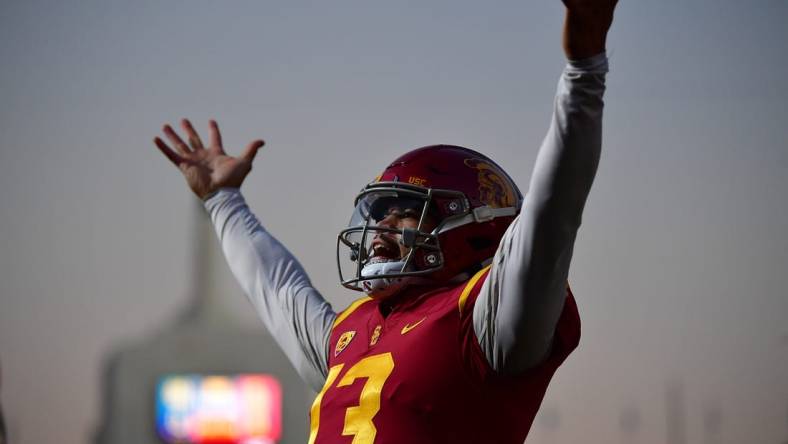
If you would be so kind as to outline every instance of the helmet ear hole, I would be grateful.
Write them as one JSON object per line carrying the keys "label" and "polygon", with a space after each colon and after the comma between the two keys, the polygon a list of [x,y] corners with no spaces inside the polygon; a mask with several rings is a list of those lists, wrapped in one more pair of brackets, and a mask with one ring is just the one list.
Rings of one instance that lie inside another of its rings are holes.
{"label": "helmet ear hole", "polygon": [[425,270],[433,268],[436,268],[443,263],[443,256],[440,251],[420,251],[416,256],[414,261],[417,268],[421,270]]}

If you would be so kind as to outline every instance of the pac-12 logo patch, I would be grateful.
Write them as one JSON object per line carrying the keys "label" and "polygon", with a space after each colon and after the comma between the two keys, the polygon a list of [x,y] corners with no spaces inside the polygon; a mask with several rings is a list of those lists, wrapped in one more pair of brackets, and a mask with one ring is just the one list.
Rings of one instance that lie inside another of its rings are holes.
{"label": "pac-12 logo patch", "polygon": [[356,333],[355,331],[346,331],[340,336],[337,342],[335,349],[335,357],[343,351],[352,340]]}

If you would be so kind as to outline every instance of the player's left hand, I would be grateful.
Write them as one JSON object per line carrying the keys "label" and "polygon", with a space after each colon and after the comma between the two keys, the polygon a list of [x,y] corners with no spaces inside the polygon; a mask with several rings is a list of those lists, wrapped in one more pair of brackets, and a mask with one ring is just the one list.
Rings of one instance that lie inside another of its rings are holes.
{"label": "player's left hand", "polygon": [[566,16],[564,25],[563,42],[564,50],[567,58],[575,60],[583,59],[596,55],[605,51],[607,33],[612,23],[614,11],[618,0],[562,0],[566,8]]}
{"label": "player's left hand", "polygon": [[175,148],[175,151],[159,137],[154,138],[154,143],[165,156],[181,171],[189,186],[196,195],[203,200],[217,190],[224,187],[239,188],[250,171],[256,153],[265,143],[261,140],[255,140],[249,143],[241,155],[236,157],[230,156],[225,153],[222,143],[218,125],[215,121],[210,120],[210,146],[206,147],[188,119],[182,119],[181,124],[182,128],[187,136],[188,144],[176,133],[170,125],[164,125],[163,132]]}

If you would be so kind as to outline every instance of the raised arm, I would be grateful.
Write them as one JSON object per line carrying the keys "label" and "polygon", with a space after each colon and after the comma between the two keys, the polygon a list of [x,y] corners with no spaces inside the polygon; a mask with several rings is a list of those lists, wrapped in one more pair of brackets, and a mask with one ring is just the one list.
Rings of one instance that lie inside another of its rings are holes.
{"label": "raised arm", "polygon": [[596,172],[601,148],[603,97],[607,67],[605,48],[606,35],[612,20],[616,0],[564,0],[567,9],[564,27],[564,49],[569,62],[559,81],[550,128],[539,151],[521,214],[511,225],[503,238],[494,258],[489,276],[483,285],[473,313],[474,330],[488,361],[495,370],[502,373],[518,373],[539,364],[549,353],[557,321],[562,311],[566,294],[566,281],[577,231],[580,225],[582,212]]}
{"label": "raised arm", "polygon": [[218,125],[211,120],[211,146],[206,148],[189,121],[184,119],[182,126],[189,139],[188,146],[169,125],[164,125],[164,132],[176,150],[159,138],[153,139],[156,145],[168,159],[180,169],[194,193],[203,200],[213,222],[231,270],[258,312],[261,319],[281,347],[302,378],[317,392],[322,386],[327,372],[327,354],[330,329],[336,315],[330,306],[313,286],[302,267],[287,249],[265,230],[249,209],[239,189],[251,168],[252,162],[263,141],[257,140],[250,143],[241,156],[231,157],[224,152]]}

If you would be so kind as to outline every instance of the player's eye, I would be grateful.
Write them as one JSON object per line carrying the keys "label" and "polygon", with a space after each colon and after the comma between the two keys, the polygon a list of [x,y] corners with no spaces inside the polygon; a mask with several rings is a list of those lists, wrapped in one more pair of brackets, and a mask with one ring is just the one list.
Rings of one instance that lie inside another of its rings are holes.
{"label": "player's eye", "polygon": [[391,216],[395,217],[399,219],[407,218],[411,218],[418,219],[421,213],[416,210],[411,208],[391,207],[387,212],[386,216]]}
{"label": "player's eye", "polygon": [[385,216],[388,217],[388,216],[401,217],[402,215],[402,211],[397,207],[390,207],[386,212]]}
{"label": "player's eye", "polygon": [[418,219],[420,215],[416,210],[412,209],[407,209],[402,212],[402,216],[401,217]]}

